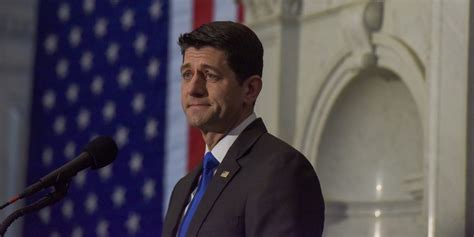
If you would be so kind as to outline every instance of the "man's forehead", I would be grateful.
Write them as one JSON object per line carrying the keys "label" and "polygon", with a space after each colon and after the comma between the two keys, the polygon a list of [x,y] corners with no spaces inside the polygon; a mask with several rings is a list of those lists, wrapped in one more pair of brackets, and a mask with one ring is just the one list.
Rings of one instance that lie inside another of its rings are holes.
{"label": "man's forehead", "polygon": [[212,47],[206,46],[208,47],[203,47],[199,48],[191,47],[185,50],[183,57],[183,66],[187,65],[193,61],[198,60],[206,61],[210,63],[217,64],[227,64],[227,56],[225,52],[225,51]]}

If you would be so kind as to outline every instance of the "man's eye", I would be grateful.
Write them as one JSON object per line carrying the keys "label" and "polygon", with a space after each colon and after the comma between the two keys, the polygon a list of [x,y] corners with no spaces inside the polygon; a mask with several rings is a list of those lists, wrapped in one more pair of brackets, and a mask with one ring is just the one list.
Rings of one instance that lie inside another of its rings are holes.
{"label": "man's eye", "polygon": [[206,73],[205,75],[207,80],[218,80],[219,78],[217,75],[209,73]]}
{"label": "man's eye", "polygon": [[192,73],[190,72],[186,72],[182,73],[182,79],[187,80],[191,79],[192,77]]}

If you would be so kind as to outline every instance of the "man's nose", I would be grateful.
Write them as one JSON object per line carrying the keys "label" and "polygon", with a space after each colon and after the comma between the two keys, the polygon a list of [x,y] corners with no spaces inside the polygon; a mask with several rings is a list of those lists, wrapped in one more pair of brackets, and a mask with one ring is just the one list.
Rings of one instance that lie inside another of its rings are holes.
{"label": "man's nose", "polygon": [[206,95],[206,81],[203,74],[201,73],[195,73],[193,77],[189,82],[188,86],[189,94],[192,96],[197,97],[201,97]]}

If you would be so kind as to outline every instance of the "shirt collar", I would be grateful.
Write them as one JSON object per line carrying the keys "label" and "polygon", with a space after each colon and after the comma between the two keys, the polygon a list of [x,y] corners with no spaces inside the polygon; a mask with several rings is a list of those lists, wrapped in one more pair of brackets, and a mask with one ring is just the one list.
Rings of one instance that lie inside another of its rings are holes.
{"label": "shirt collar", "polygon": [[[220,163],[222,162],[229,149],[243,130],[255,120],[257,119],[257,117],[255,113],[250,114],[248,117],[221,139],[211,151],[214,156],[219,162]],[[209,152],[207,145],[206,146],[206,153]]]}

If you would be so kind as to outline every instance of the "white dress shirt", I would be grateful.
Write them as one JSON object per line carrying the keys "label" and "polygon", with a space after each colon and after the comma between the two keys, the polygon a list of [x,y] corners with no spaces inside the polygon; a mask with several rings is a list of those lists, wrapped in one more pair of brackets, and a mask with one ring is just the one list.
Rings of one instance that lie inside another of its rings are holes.
{"label": "white dress shirt", "polygon": [[[223,160],[228,151],[237,138],[247,126],[257,119],[256,113],[253,113],[243,121],[236,127],[234,128],[219,141],[211,151],[206,144],[206,150],[203,156],[210,151],[220,164]],[[190,203],[194,196],[197,191],[197,185],[194,189],[190,196],[190,200],[187,205],[183,213],[181,218],[183,218],[188,209]],[[215,175],[217,169],[213,171]]]}
{"label": "white dress shirt", "polygon": [[242,131],[255,120],[257,119],[256,115],[257,114],[253,113],[243,121],[236,127],[234,128],[218,142],[212,150],[209,150],[208,146],[206,144],[206,149],[203,158],[206,153],[210,151],[217,160],[221,163],[230,148]]}

